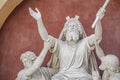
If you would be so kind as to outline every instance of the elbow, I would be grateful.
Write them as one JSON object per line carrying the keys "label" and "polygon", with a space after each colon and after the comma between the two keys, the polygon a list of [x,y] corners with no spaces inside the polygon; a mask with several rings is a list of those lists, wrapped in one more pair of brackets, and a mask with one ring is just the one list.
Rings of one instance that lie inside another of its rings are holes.
{"label": "elbow", "polygon": [[102,38],[102,36],[97,36],[96,38],[96,42],[99,44],[101,42]]}

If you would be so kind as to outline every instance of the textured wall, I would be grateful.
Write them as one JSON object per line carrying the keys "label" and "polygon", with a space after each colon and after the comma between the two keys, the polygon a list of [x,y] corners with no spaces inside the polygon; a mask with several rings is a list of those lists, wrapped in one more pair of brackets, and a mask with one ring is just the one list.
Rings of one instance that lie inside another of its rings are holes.
{"label": "textured wall", "polygon": [[[28,11],[28,7],[32,7],[33,8],[38,7],[38,8],[41,12],[43,19],[43,21],[49,34],[54,35],[52,36],[58,37],[63,26],[66,20],[65,19],[66,16],[68,15],[72,17],[76,16],[74,15],[78,15],[80,16],[80,20],[82,23],[84,27],[87,34],[89,35],[93,33],[94,33],[94,31],[91,27],[93,20],[94,22],[95,16],[97,11],[104,2],[104,0],[25,0],[15,9],[9,17],[0,31],[0,80],[14,80],[16,77],[19,70],[23,68],[23,66],[19,59],[20,56],[22,52],[25,52],[26,50],[30,50],[35,52],[38,55],[43,47],[43,42],[39,36],[38,32],[37,31],[37,25],[35,20],[29,15]],[[116,55],[120,58],[120,1],[118,0],[111,0],[107,8],[107,11],[105,16],[102,22],[103,30],[103,39],[101,43],[101,45],[104,50],[106,54],[109,53],[113,53]],[[48,55],[45,61],[45,63],[47,62],[50,56],[51,55]],[[42,65],[45,66],[45,64]]]}

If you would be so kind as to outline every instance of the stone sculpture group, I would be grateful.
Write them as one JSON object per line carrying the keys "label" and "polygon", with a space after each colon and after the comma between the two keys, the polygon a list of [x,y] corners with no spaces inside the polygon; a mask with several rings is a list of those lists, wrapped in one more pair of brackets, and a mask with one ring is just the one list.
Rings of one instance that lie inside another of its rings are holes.
{"label": "stone sculpture group", "polygon": [[[110,54],[105,56],[105,55],[102,49],[99,45],[102,39],[102,30],[101,21],[103,17],[105,12],[105,8],[102,7],[97,13],[96,18],[97,16],[97,19],[94,24],[95,33],[90,35],[91,36],[87,36],[81,23],[79,20],[79,16],[75,16],[74,18],[70,18],[69,16],[66,17],[66,21],[58,39],[48,34],[47,31],[44,26],[41,15],[40,11],[36,8],[36,11],[35,11],[30,8],[29,9],[30,15],[37,21],[38,27],[38,31],[40,36],[44,42],[44,47],[38,57],[36,56],[34,52],[30,51],[27,51],[21,55],[20,59],[22,62],[24,66],[24,69],[23,69],[19,72],[17,77],[16,80],[120,80],[120,70],[119,59],[114,55]],[[47,67],[41,67],[41,66],[48,51],[49,50],[52,54],[51,58],[49,61],[47,65]],[[101,77],[99,74],[98,66],[96,60],[95,55],[93,51],[94,49],[96,50],[96,54],[101,61],[101,65],[99,66],[100,70],[103,70],[104,72],[102,78]]]}

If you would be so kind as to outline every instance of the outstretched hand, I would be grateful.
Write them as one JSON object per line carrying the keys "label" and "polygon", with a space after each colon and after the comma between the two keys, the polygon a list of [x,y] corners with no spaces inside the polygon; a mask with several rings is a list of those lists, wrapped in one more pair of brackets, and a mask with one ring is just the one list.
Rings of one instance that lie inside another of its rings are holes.
{"label": "outstretched hand", "polygon": [[29,12],[32,17],[36,20],[39,20],[41,18],[41,14],[39,10],[36,8],[35,7],[35,11],[30,8],[29,7]]}
{"label": "outstretched hand", "polygon": [[49,36],[47,41],[44,42],[44,48],[45,46],[48,50],[49,49],[54,46],[54,38],[51,36]]}

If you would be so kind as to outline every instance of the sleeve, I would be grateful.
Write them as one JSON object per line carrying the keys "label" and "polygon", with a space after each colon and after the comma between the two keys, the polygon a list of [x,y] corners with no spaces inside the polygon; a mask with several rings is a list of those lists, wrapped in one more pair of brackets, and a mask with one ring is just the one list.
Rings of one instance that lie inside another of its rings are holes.
{"label": "sleeve", "polygon": [[59,46],[59,40],[57,39],[55,39],[55,44],[50,50],[51,53],[53,53],[50,60],[49,61],[47,65],[49,67],[55,68],[59,68],[59,59],[58,59],[60,48],[59,49],[60,44]]}
{"label": "sleeve", "polygon": [[59,53],[60,45],[59,44],[59,40],[58,39],[54,39],[55,42],[53,47],[51,47],[49,51],[54,54],[58,55]]}
{"label": "sleeve", "polygon": [[50,60],[49,61],[47,65],[49,67],[55,68],[59,68],[59,59],[58,59],[60,51],[60,40],[59,39],[55,39],[55,44],[54,45],[50,50],[51,53],[53,53]]}

